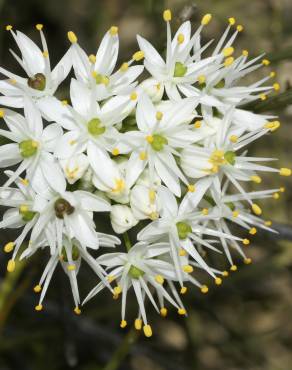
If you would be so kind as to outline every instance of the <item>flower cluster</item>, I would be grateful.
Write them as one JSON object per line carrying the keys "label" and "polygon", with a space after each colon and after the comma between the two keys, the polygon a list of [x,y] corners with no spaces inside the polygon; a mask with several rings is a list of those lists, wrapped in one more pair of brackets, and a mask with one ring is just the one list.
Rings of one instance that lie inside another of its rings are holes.
{"label": "flower cluster", "polygon": [[[247,145],[279,128],[280,124],[274,116],[256,114],[244,109],[244,105],[279,90],[279,83],[268,83],[275,76],[274,72],[253,84],[246,84],[243,77],[270,62],[261,56],[249,60],[247,51],[235,52],[234,41],[243,28],[230,17],[226,30],[211,51],[211,42],[201,45],[201,33],[213,17],[206,13],[194,34],[189,21],[183,22],[173,37],[171,30],[171,10],[165,10],[163,16],[166,26],[166,50],[163,56],[143,37],[137,36],[139,48],[130,59],[117,67],[119,44],[118,27],[113,26],[106,32],[95,55],[88,55],[79,44],[76,35],[71,31],[67,33],[71,46],[56,66],[52,68],[42,24],[36,24],[42,43],[41,49],[23,33],[7,26],[19,49],[20,55],[10,51],[24,71],[24,78],[1,67],[0,72],[6,77],[0,81],[0,114],[7,127],[0,129],[0,135],[5,142],[0,148],[0,165],[8,179],[0,189],[0,205],[7,207],[0,227],[21,229],[16,239],[5,244],[4,251],[11,254],[6,270],[13,273],[17,260],[30,257],[40,250],[49,255],[49,261],[34,291],[40,295],[36,310],[42,310],[44,298],[56,267],[60,263],[70,281],[76,314],[80,314],[81,301],[78,288],[77,277],[81,262],[88,264],[100,280],[85,298],[86,302],[106,287],[116,300],[121,295],[121,328],[126,326],[126,304],[128,291],[133,289],[138,305],[138,314],[134,324],[137,330],[142,329],[148,338],[153,333],[144,308],[147,299],[162,316],[167,315],[167,305],[173,305],[180,315],[187,315],[181,297],[192,284],[206,294],[209,287],[195,278],[196,271],[206,272],[219,286],[229,270],[235,271],[234,252],[248,265],[251,261],[243,250],[251,242],[246,235],[253,236],[258,228],[272,232],[271,223],[260,218],[262,211],[258,202],[265,198],[278,198],[285,188],[251,191],[249,183],[261,184],[260,171],[273,172],[290,177],[291,169],[271,167],[261,164],[274,159],[248,156]],[[222,270],[208,264],[206,251],[225,256],[229,266]],[[57,93],[60,85],[70,75],[70,100],[59,100]],[[100,217],[107,217],[116,235],[101,233]],[[137,241],[133,247],[127,233],[128,229]],[[119,248],[116,252],[105,253],[103,247]],[[151,75],[143,81],[140,77],[143,71]],[[117,234],[123,234],[123,247],[117,247],[121,242]]]}

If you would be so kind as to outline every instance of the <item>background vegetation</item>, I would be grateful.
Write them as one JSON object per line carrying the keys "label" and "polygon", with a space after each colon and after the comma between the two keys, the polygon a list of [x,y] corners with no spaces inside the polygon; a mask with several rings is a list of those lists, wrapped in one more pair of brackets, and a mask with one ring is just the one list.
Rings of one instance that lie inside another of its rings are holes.
{"label": "background vegetation", "polygon": [[[88,303],[80,317],[74,316],[69,284],[61,268],[57,271],[47,295],[44,312],[38,313],[33,310],[37,299],[31,288],[38,279],[46,261],[38,255],[28,263],[19,263],[15,273],[6,276],[7,255],[0,251],[0,370],[64,370],[69,369],[92,370],[106,369],[145,370],[288,370],[292,369],[292,319],[292,233],[290,229],[292,209],[291,179],[285,180],[286,192],[278,201],[272,199],[264,209],[266,218],[275,221],[275,227],[283,232],[276,238],[261,233],[255,237],[248,254],[255,262],[250,266],[240,266],[239,270],[226,279],[221,287],[211,287],[209,295],[202,295],[195,290],[190,290],[186,297],[189,316],[183,319],[173,312],[165,319],[160,318],[150,309],[150,318],[155,334],[151,341],[139,336],[130,329],[123,331],[119,328],[120,308],[107,293]],[[190,18],[195,28],[204,13],[211,12],[215,17],[204,33],[206,39],[220,36],[225,27],[227,18],[233,15],[246,28],[237,41],[237,50],[248,49],[252,55],[267,52],[272,62],[270,70],[275,70],[282,87],[281,95],[267,100],[268,104],[259,104],[255,109],[269,111],[271,106],[280,116],[282,125],[280,130],[256,144],[251,150],[253,154],[277,157],[284,166],[291,167],[292,149],[291,127],[292,104],[290,88],[292,77],[292,0],[201,0],[195,1],[173,0],[169,1],[157,0],[0,0],[0,64],[9,69],[19,73],[17,64],[7,50],[11,47],[16,50],[13,40],[5,30],[5,25],[10,24],[24,32],[34,40],[38,40],[38,34],[34,27],[36,23],[44,23],[52,61],[57,62],[69,45],[66,34],[69,29],[76,32],[83,47],[90,53],[94,53],[103,34],[112,24],[119,25],[121,40],[121,61],[127,60],[137,48],[135,37],[136,32],[152,40],[163,50],[165,37],[165,26],[161,19],[162,9],[171,7],[176,15],[174,27],[182,20]],[[86,294],[96,279],[84,267],[79,276],[82,295]],[[265,176],[266,187],[279,186],[279,177]],[[136,306],[130,303],[128,318],[136,316]],[[1,231],[0,241],[2,245],[11,238]],[[66,98],[68,90],[64,90],[59,94]],[[262,71],[253,75],[254,80],[260,77]]]}

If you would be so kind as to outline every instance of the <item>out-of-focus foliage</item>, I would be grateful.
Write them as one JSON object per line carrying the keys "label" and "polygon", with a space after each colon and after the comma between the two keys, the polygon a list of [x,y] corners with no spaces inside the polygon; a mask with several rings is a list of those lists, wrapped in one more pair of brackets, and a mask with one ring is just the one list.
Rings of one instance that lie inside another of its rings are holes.
{"label": "out-of-focus foliage", "polygon": [[[119,305],[107,293],[88,303],[80,317],[74,316],[70,302],[70,291],[62,271],[57,274],[48,293],[45,309],[42,313],[34,313],[35,298],[32,288],[43,268],[43,261],[36,256],[33,264],[20,264],[13,275],[5,276],[6,256],[0,251],[0,370],[63,370],[67,369],[98,370],[109,364],[105,369],[162,370],[176,369],[222,370],[287,370],[291,368],[292,358],[291,346],[292,338],[291,314],[292,310],[292,242],[278,238],[272,239],[267,235],[258,235],[251,244],[249,254],[255,262],[250,266],[240,266],[239,270],[226,279],[221,287],[213,286],[207,296],[191,290],[187,294],[188,318],[181,319],[174,311],[165,319],[159,318],[153,311],[151,317],[155,336],[150,340],[138,337],[130,331],[128,335],[119,328]],[[38,35],[34,28],[35,23],[43,23],[54,61],[58,60],[69,45],[66,36],[67,30],[74,30],[89,54],[94,52],[104,32],[113,24],[119,25],[122,47],[121,62],[128,59],[136,45],[135,34],[139,33],[155,40],[158,48],[164,49],[165,26],[161,19],[161,12],[166,7],[171,7],[177,15],[174,23],[190,17],[195,27],[202,14],[209,12],[213,13],[214,19],[203,35],[208,39],[220,34],[225,27],[227,18],[234,15],[246,28],[238,39],[237,46],[239,50],[248,49],[252,55],[267,51],[273,62],[270,69],[276,70],[283,91],[290,86],[292,79],[292,0],[202,0],[198,1],[122,0],[0,0],[0,62],[16,72],[18,67],[7,50],[15,45],[5,30],[5,24],[12,24],[37,41]],[[276,157],[288,166],[292,156],[292,106],[280,109],[281,129],[253,148],[253,154]],[[271,201],[265,209],[265,218],[291,225],[292,209],[291,179],[286,179],[286,193],[277,201]],[[94,276],[81,268],[80,279],[83,295],[95,284]],[[279,186],[278,179],[268,175],[265,179],[268,188]],[[135,318],[137,308],[129,306],[129,317]],[[0,241],[2,245],[9,239],[9,235],[1,233]]]}

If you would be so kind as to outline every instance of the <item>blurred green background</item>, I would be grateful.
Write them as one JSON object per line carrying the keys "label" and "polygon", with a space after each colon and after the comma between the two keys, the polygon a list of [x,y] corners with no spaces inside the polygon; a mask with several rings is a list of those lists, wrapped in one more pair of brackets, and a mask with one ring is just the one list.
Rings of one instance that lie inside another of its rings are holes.
{"label": "blurred green background", "polygon": [[[243,266],[239,261],[239,270],[226,279],[221,287],[212,287],[208,295],[202,295],[194,289],[190,289],[185,298],[189,316],[181,319],[173,310],[167,319],[159,318],[149,306],[149,318],[155,335],[150,340],[138,336],[128,328],[124,332],[119,328],[120,306],[109,294],[102,294],[84,307],[82,316],[76,317],[72,311],[72,302],[69,284],[62,270],[58,269],[48,292],[44,311],[40,313],[33,311],[37,299],[31,290],[44,268],[47,256],[36,256],[31,262],[19,264],[15,273],[6,276],[7,255],[0,251],[0,370],[62,370],[69,369],[92,370],[106,369],[145,370],[288,370],[292,369],[292,243],[291,230],[292,201],[291,178],[279,183],[279,177],[268,175],[265,179],[266,188],[282,185],[286,185],[286,191],[280,200],[266,202],[264,216],[276,222],[276,227],[283,231],[282,236],[274,238],[265,234],[258,234],[247,252],[254,262],[251,266]],[[163,49],[165,40],[165,25],[161,18],[162,10],[169,6],[174,14],[173,29],[184,19],[191,19],[194,29],[205,12],[214,14],[212,22],[204,31],[204,39],[219,38],[226,26],[227,18],[233,16],[245,27],[236,44],[238,51],[247,48],[252,56],[267,51],[273,62],[264,72],[275,70],[283,91],[289,90],[292,77],[292,0],[203,0],[193,1],[175,0],[171,1],[151,0],[0,0],[0,64],[10,70],[20,73],[19,68],[8,51],[11,47],[16,50],[12,37],[5,31],[5,25],[10,23],[37,42],[39,36],[33,25],[43,22],[52,62],[57,62],[70,45],[65,34],[70,30],[75,31],[82,46],[90,53],[94,53],[104,32],[112,25],[118,25],[121,43],[120,62],[128,60],[137,47],[135,37],[137,33],[151,39],[158,48]],[[256,143],[251,149],[252,154],[277,157],[284,166],[291,167],[292,147],[292,105],[287,104],[284,94],[285,107],[275,103],[282,125],[280,130]],[[84,266],[79,273],[80,289],[83,298],[97,280]],[[135,318],[137,309],[131,296],[128,301],[128,322]],[[2,245],[10,239],[9,234],[1,232],[0,240]],[[251,77],[255,80],[263,74],[262,70]],[[66,97],[67,92],[65,88],[61,93]]]}

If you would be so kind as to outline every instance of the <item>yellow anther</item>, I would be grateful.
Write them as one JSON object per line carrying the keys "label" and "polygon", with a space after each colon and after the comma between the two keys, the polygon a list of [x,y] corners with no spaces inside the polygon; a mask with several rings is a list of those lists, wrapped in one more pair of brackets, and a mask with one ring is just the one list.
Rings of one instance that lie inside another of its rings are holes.
{"label": "yellow anther", "polygon": [[115,188],[112,189],[112,191],[118,193],[122,192],[125,188],[125,181],[122,179],[115,179],[115,184],[116,184]]}
{"label": "yellow anther", "polygon": [[281,193],[284,193],[286,189],[284,188],[286,187],[280,187],[279,190]]}
{"label": "yellow anther", "polygon": [[229,138],[229,139],[232,143],[236,143],[238,140],[238,136],[235,135],[231,135]]}
{"label": "yellow anther", "polygon": [[209,24],[210,20],[211,22],[212,16],[211,14],[207,14],[205,15],[204,15],[201,21],[201,25],[205,25]]}
{"label": "yellow anther", "polygon": [[195,190],[195,186],[193,184],[189,184],[188,187],[187,186],[189,192],[194,192]]}
{"label": "yellow anther", "polygon": [[76,270],[76,265],[74,264],[69,264],[68,266],[67,264],[67,269],[68,271],[72,271]]}
{"label": "yellow anther", "polygon": [[202,211],[203,216],[204,215],[208,215],[209,213],[209,212],[208,208],[204,208]]}
{"label": "yellow anther", "polygon": [[39,285],[36,285],[33,289],[35,293],[39,293],[42,289],[41,285],[37,284]]}
{"label": "yellow anther", "polygon": [[119,155],[120,153],[119,149],[118,148],[114,148],[112,151],[112,155],[115,156]]}
{"label": "yellow anther", "polygon": [[163,284],[164,283],[164,279],[162,275],[156,275],[155,277],[155,281],[159,284]]}
{"label": "yellow anther", "polygon": [[14,242],[11,242],[7,243],[4,247],[4,249],[3,247],[5,253],[11,253],[9,252],[13,251],[15,244]]}
{"label": "yellow anther", "polygon": [[277,130],[279,127],[280,129],[281,124],[280,121],[273,121],[272,124],[273,122],[273,127],[270,128],[270,131],[273,132]]}
{"label": "yellow anther", "polygon": [[91,55],[90,54],[88,58],[89,60],[92,64],[95,64],[96,60],[96,56],[92,54]]}
{"label": "yellow anther", "polygon": [[222,283],[222,279],[220,277],[216,277],[215,280],[215,284],[217,285],[221,285]]}
{"label": "yellow anther", "polygon": [[207,285],[202,285],[200,290],[202,290],[200,291],[204,294],[208,293],[209,289]]}
{"label": "yellow anther", "polygon": [[260,96],[259,96],[262,101],[265,101],[267,98],[268,97],[264,94],[260,94]]}
{"label": "yellow anther", "polygon": [[180,33],[179,35],[178,33],[177,40],[178,44],[182,44],[183,43],[185,39],[184,35]]}
{"label": "yellow anther", "polygon": [[272,78],[274,78],[276,76],[276,72],[274,71],[270,72],[270,75],[268,75]]}
{"label": "yellow anther", "polygon": [[62,105],[66,106],[67,104],[68,106],[68,100],[65,99],[61,101]]}
{"label": "yellow anther", "polygon": [[30,208],[26,205],[22,205],[19,207],[20,213],[24,213],[28,211],[29,209]]}
{"label": "yellow anther", "polygon": [[279,83],[275,83],[274,82],[273,87],[275,91],[279,91],[280,89],[280,84]]}
{"label": "yellow anther", "polygon": [[245,264],[251,264],[252,263],[252,259],[250,258],[245,258],[244,261]]}
{"label": "yellow anther", "polygon": [[74,32],[73,31],[69,31],[67,34],[67,36],[69,40],[72,44],[77,43],[78,39]]}
{"label": "yellow anther", "polygon": [[280,197],[279,193],[274,193],[273,195],[273,199],[278,200]]}
{"label": "yellow anther", "polygon": [[76,144],[77,142],[77,141],[73,139],[74,140],[70,140],[69,142],[69,146],[70,144],[71,146]]}
{"label": "yellow anther", "polygon": [[232,216],[235,218],[237,218],[239,216],[239,212],[240,211],[236,210],[232,212]]}
{"label": "yellow anther", "polygon": [[262,214],[262,210],[261,209],[257,204],[253,203],[252,206],[252,210],[256,215],[260,216]]}
{"label": "yellow anther", "polygon": [[187,265],[183,266],[183,271],[186,273],[192,273],[193,271],[193,267],[190,265]]}
{"label": "yellow anther", "polygon": [[152,329],[150,325],[144,325],[143,328],[144,335],[147,337],[151,337],[152,335]]}
{"label": "yellow anther", "polygon": [[161,111],[157,111],[156,114],[156,118],[158,121],[162,120],[163,116],[163,113]]}
{"label": "yellow anther", "polygon": [[120,71],[124,72],[128,70],[129,66],[130,65],[126,62],[125,62],[121,65],[120,70]]}
{"label": "yellow anther", "polygon": [[261,177],[257,175],[254,175],[250,177],[251,181],[252,181],[257,184],[260,184],[262,181]]}
{"label": "yellow anther", "polygon": [[12,259],[10,259],[7,264],[7,271],[9,272],[13,272],[15,269],[15,261]]}
{"label": "yellow anther", "polygon": [[38,148],[39,144],[37,141],[32,140],[31,145],[33,148]]}
{"label": "yellow anther", "polygon": [[268,220],[264,222],[265,226],[271,226],[272,225],[272,221]]}
{"label": "yellow anther", "polygon": [[262,63],[264,66],[268,66],[270,63],[271,62],[267,59],[263,59],[262,62]]}
{"label": "yellow anther", "polygon": [[237,266],[236,265],[232,265],[230,268],[230,270],[234,272],[235,271],[237,271]]}
{"label": "yellow anther", "polygon": [[136,94],[138,93],[135,92],[131,93],[130,98],[130,99],[134,101],[137,100],[138,95]]}
{"label": "yellow anther", "polygon": [[230,17],[228,20],[228,21],[230,25],[234,25],[236,23],[236,19],[234,17]]}
{"label": "yellow anther", "polygon": [[112,36],[116,36],[118,33],[118,27],[116,26],[112,26],[109,31],[110,35]]}
{"label": "yellow anther", "polygon": [[114,286],[113,292],[114,290],[114,294],[118,295],[121,294],[122,290],[120,286],[116,286],[115,288]]}
{"label": "yellow anther", "polygon": [[225,270],[225,271],[222,272],[222,276],[224,277],[228,277],[229,276],[229,272]]}
{"label": "yellow anther", "polygon": [[74,312],[76,315],[80,315],[81,314],[81,310],[78,306],[74,308]]}
{"label": "yellow anther", "polygon": [[3,118],[5,114],[4,110],[1,109],[0,112],[0,118]]}
{"label": "yellow anther", "polygon": [[35,306],[35,310],[37,311],[41,311],[43,308],[42,304],[39,304]]}
{"label": "yellow anther", "polygon": [[183,256],[181,257],[186,256],[187,253],[184,249],[180,248],[179,251],[179,256]]}
{"label": "yellow anther", "polygon": [[36,24],[35,28],[39,31],[41,31],[43,28],[43,24]]}
{"label": "yellow anther", "polygon": [[153,203],[155,202],[156,198],[156,192],[152,189],[150,189],[149,192],[149,197],[150,203],[154,204]]}
{"label": "yellow anther", "polygon": [[178,310],[178,314],[181,315],[186,315],[186,310],[183,308],[179,308]]}
{"label": "yellow anther", "polygon": [[250,240],[246,238],[242,240],[242,243],[247,246],[248,245],[250,244]]}
{"label": "yellow anther", "polygon": [[257,233],[257,229],[254,227],[253,227],[249,230],[249,234],[254,235]]}
{"label": "yellow anther", "polygon": [[113,282],[116,278],[114,275],[110,275],[106,277],[108,278],[107,279],[109,283]]}
{"label": "yellow anther", "polygon": [[20,181],[24,186],[28,186],[29,185],[29,181],[30,180],[26,179],[21,178]]}
{"label": "yellow anther", "polygon": [[197,120],[196,122],[195,120],[194,127],[198,129],[199,128],[201,127],[202,123],[200,120]]}
{"label": "yellow anther", "polygon": [[163,306],[160,310],[160,313],[162,317],[166,317],[168,312],[168,310],[164,307]]}
{"label": "yellow anther", "polygon": [[187,287],[183,286],[182,288],[181,286],[180,294],[185,294],[187,291]]}
{"label": "yellow anther", "polygon": [[101,81],[101,83],[105,85],[105,86],[109,86],[108,85],[110,81],[110,80],[108,76],[102,76]]}
{"label": "yellow anther", "polygon": [[135,52],[132,57],[132,58],[134,61],[138,61],[142,60],[145,56],[144,52],[140,50],[140,51]]}
{"label": "yellow anther", "polygon": [[155,138],[151,135],[147,135],[146,137],[146,141],[150,144],[153,143],[154,139]]}
{"label": "yellow anther", "polygon": [[15,84],[18,82],[14,79],[12,78],[7,81],[11,83],[11,84]]}
{"label": "yellow anther", "polygon": [[136,330],[141,330],[142,328],[142,320],[137,318],[136,320],[135,318],[135,322],[134,325]]}
{"label": "yellow anther", "polygon": [[147,158],[147,153],[144,151],[143,151],[139,153],[139,156],[140,160],[146,160]]}
{"label": "yellow anther", "polygon": [[127,321],[125,320],[121,320],[120,326],[121,328],[125,328],[127,325]]}
{"label": "yellow anther", "polygon": [[238,25],[236,28],[238,32],[242,32],[244,28],[242,25]]}
{"label": "yellow anther", "polygon": [[12,30],[13,26],[11,25],[7,25],[6,28],[7,32],[8,31]]}
{"label": "yellow anther", "polygon": [[249,55],[248,49],[247,51],[246,49],[242,51],[242,55],[246,57]]}
{"label": "yellow anther", "polygon": [[49,55],[48,51],[46,49],[45,52],[44,50],[42,54],[44,58],[47,58]]}
{"label": "yellow anther", "polygon": [[168,22],[171,21],[172,17],[172,15],[171,10],[167,9],[168,10],[164,10],[163,15],[163,17],[164,21]]}
{"label": "yellow anther", "polygon": [[199,75],[197,79],[198,79],[198,83],[200,84],[204,84],[206,81],[206,76],[204,75]]}
{"label": "yellow anther", "polygon": [[282,176],[290,176],[291,174],[291,169],[287,168],[280,168],[279,174]]}
{"label": "yellow anther", "polygon": [[233,64],[234,60],[234,57],[229,57],[225,59],[224,64],[225,67],[228,67]]}
{"label": "yellow anther", "polygon": [[223,55],[226,57],[230,57],[234,52],[234,48],[231,46],[229,47],[228,47],[224,49],[223,50]]}

